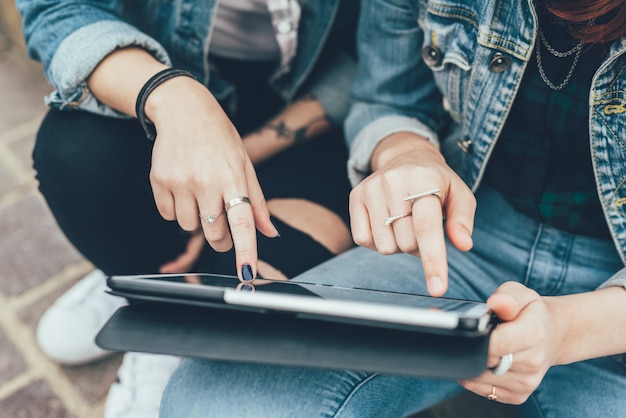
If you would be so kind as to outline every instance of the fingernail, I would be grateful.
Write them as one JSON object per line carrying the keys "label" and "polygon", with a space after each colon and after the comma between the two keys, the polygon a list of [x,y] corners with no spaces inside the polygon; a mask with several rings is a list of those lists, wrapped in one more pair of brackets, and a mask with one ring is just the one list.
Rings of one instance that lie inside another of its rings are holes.
{"label": "fingernail", "polygon": [[254,278],[252,267],[250,264],[244,264],[241,270],[241,274],[243,281],[248,282],[253,280]]}
{"label": "fingernail", "polygon": [[273,226],[276,232],[276,234],[274,238],[282,237],[281,236],[281,235],[277,227],[272,223]]}
{"label": "fingernail", "polygon": [[444,289],[443,282],[441,278],[436,276],[432,276],[434,277],[429,278],[427,284],[429,292],[432,295],[436,295],[438,296],[443,294],[444,293]]}

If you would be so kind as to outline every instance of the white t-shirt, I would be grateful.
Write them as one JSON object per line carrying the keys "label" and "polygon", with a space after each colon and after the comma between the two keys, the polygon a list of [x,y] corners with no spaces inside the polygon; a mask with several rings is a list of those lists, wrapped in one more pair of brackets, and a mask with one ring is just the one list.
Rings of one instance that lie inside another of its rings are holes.
{"label": "white t-shirt", "polygon": [[268,6],[268,0],[219,0],[210,44],[210,52],[215,55],[233,59],[267,61],[280,60],[281,52],[272,23],[272,18]]}

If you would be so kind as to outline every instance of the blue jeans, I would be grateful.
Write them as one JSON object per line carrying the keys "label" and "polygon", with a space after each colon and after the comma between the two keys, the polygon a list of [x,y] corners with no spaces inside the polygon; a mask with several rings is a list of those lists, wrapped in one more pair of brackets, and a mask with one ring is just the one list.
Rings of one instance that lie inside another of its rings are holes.
{"label": "blue jeans", "polygon": [[[163,398],[161,409],[162,417],[328,417],[401,417],[410,415],[457,395],[464,389],[454,381],[393,376],[352,371],[328,370],[188,359],[183,362],[170,381]],[[515,212],[496,191],[484,185],[476,194],[478,202],[474,233],[474,247],[470,253],[459,252],[451,246],[447,247],[450,270],[447,296],[471,299],[484,300],[504,281],[516,280],[544,295],[559,295],[592,291],[623,266],[612,242],[572,235],[535,222]],[[547,373],[542,383],[525,404],[518,408],[521,417],[626,417],[626,368],[611,356],[552,368]],[[420,260],[408,255],[383,256],[367,249],[357,248],[333,259],[299,276],[300,280],[410,292],[427,293]]]}

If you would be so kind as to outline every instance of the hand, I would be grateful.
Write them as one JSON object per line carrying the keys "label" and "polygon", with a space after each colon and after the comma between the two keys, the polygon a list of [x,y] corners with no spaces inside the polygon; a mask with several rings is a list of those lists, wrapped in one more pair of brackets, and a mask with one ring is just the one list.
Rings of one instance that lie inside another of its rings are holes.
{"label": "hand", "polygon": [[[377,148],[372,158],[373,173],[353,189],[350,198],[350,211],[353,239],[359,245],[374,249],[383,254],[391,254],[399,252],[409,253],[421,257],[430,294],[440,296],[446,291],[448,271],[443,226],[443,219],[447,217],[446,230],[451,243],[464,252],[472,248],[471,234],[476,203],[472,192],[445,162],[439,151],[424,139],[410,133],[400,133],[389,136]],[[439,188],[438,198],[430,195],[411,202],[405,201],[404,197]],[[413,215],[401,218],[386,226],[383,218],[399,214]]]}
{"label": "hand", "polygon": [[[150,95],[146,104],[146,114],[155,125],[157,134],[153,151],[150,178],[157,207],[161,215],[168,220],[176,220],[184,230],[193,231],[201,226],[207,241],[218,252],[228,251],[234,243],[239,277],[243,279],[242,268],[250,266],[254,278],[257,266],[256,227],[267,236],[276,236],[277,232],[270,220],[266,203],[251,162],[247,155],[237,131],[208,90],[189,77],[177,77],[163,83]],[[247,196],[251,203],[236,205],[224,214],[225,204],[232,199]],[[210,215],[217,216],[215,223],[208,223],[204,218]]]}
{"label": "hand", "polygon": [[498,401],[510,404],[520,404],[526,401],[541,382],[546,372],[556,361],[562,345],[559,336],[556,316],[546,300],[532,290],[516,282],[506,282],[486,301],[491,309],[504,322],[498,325],[491,335],[489,347],[488,365],[491,369],[496,366],[501,356],[513,353],[513,362],[511,367],[504,375],[496,376],[489,370],[474,379],[460,382],[465,388],[481,396],[488,396],[494,391]]}

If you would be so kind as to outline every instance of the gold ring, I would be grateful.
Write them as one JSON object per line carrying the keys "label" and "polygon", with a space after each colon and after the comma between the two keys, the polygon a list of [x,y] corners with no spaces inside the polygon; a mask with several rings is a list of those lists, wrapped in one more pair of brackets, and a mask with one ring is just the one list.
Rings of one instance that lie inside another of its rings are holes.
{"label": "gold ring", "polygon": [[237,205],[246,203],[249,204],[251,203],[249,198],[245,196],[241,196],[243,197],[237,197],[232,199],[227,202],[225,206],[225,210],[228,211],[233,207]]}
{"label": "gold ring", "polygon": [[498,398],[496,394],[496,387],[494,386],[492,386],[492,390],[490,394],[487,395],[487,399],[491,401],[497,401]]}

